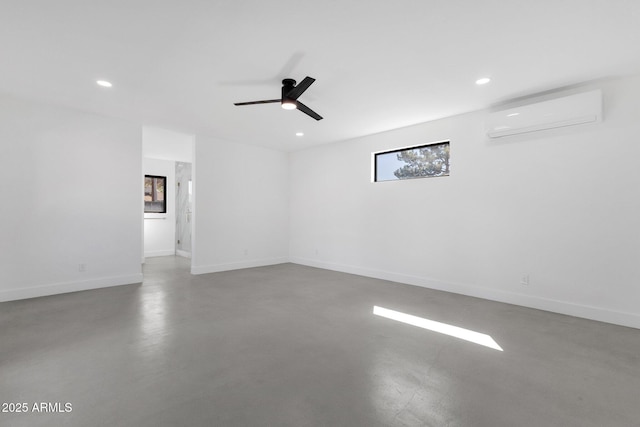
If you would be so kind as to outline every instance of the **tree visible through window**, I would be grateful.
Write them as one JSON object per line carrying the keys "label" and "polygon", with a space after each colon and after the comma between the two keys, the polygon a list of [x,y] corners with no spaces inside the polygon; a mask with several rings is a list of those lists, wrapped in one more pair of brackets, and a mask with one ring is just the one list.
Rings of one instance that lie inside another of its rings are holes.
{"label": "tree visible through window", "polygon": [[394,150],[380,153],[376,153],[374,157],[375,177],[376,182],[383,181],[408,179],[429,177],[448,176],[450,171],[449,158],[450,149],[449,142],[442,142],[431,144]]}
{"label": "tree visible through window", "polygon": [[166,213],[166,177],[164,176],[145,175],[144,194],[144,202],[145,206],[144,211],[146,213]]}

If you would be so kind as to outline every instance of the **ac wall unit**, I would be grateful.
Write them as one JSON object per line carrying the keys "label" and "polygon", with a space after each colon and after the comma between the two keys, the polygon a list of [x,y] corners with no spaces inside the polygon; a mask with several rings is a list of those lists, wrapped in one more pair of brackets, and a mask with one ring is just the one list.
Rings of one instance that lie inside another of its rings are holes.
{"label": "ac wall unit", "polygon": [[508,109],[490,113],[486,121],[486,130],[489,137],[496,138],[530,132],[602,121],[602,94],[600,89],[582,93]]}

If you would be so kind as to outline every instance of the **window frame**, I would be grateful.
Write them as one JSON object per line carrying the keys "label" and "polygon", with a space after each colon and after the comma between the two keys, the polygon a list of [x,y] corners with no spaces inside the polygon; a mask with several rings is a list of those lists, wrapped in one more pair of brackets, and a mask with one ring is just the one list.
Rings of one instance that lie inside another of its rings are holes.
{"label": "window frame", "polygon": [[[145,180],[145,188],[146,186],[146,178],[158,179],[162,179],[164,182],[164,197],[162,206],[163,210],[161,211],[147,211],[147,202],[148,201],[144,200],[144,214],[167,214],[167,182],[168,184],[167,176],[151,175],[145,174],[144,178]],[[143,190],[143,197],[146,197],[146,191]],[[150,202],[158,202],[158,200],[153,200]]]}

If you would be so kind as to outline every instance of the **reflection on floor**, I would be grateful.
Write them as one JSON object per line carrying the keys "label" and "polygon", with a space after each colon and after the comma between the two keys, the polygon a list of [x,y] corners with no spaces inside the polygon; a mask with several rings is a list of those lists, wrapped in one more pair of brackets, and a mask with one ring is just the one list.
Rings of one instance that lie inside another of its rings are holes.
{"label": "reflection on floor", "polygon": [[[21,426],[396,426],[638,426],[640,411],[636,396],[640,386],[640,330],[622,327],[374,279],[289,264],[195,276],[189,274],[189,260],[177,257],[147,258],[144,283],[0,304],[0,395],[5,402],[72,404],[72,412],[26,413],[0,413],[0,425]],[[387,319],[372,313],[374,305],[491,336],[504,351],[478,345],[450,336]]]}

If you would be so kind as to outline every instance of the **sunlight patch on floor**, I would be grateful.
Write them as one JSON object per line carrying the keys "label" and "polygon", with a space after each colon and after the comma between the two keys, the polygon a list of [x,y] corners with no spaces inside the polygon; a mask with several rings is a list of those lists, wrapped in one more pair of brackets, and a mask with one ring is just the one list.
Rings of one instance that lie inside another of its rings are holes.
{"label": "sunlight patch on floor", "polygon": [[390,319],[398,321],[425,329],[444,334],[491,348],[500,351],[504,351],[491,336],[470,330],[431,320],[388,309],[374,305],[373,310],[373,314]]}

